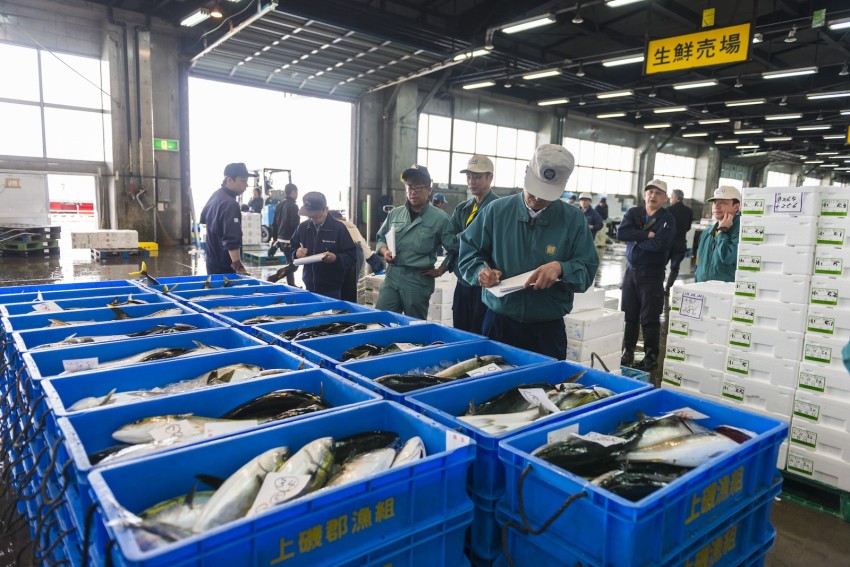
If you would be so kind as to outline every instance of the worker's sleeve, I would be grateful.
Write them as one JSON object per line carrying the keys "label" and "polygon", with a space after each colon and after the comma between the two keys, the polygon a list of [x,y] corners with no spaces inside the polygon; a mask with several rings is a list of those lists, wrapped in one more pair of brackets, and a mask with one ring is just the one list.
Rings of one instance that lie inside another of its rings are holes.
{"label": "worker's sleeve", "polygon": [[646,239],[636,244],[642,250],[650,252],[665,252],[669,251],[676,233],[676,227],[675,218],[670,214],[664,214],[650,230],[655,233],[655,237]]}
{"label": "worker's sleeve", "polygon": [[384,222],[379,229],[376,235],[376,252],[380,251],[382,247],[387,247],[386,235],[391,225],[390,222],[391,215],[388,215]]}
{"label": "worker's sleeve", "polygon": [[446,251],[446,257],[441,265],[445,270],[454,272],[456,269],[456,262],[458,254],[459,245],[458,240],[458,236],[453,227],[450,220],[446,217],[439,233],[440,243]]}
{"label": "worker's sleeve", "polygon": [[574,230],[573,240],[574,246],[570,260],[560,262],[562,268],[561,285],[565,285],[569,290],[575,293],[583,293],[592,286],[599,264],[599,260],[591,230]]}
{"label": "worker's sleeve", "polygon": [[736,266],[737,262],[737,255],[740,232],[740,226],[736,220],[731,229],[726,232],[719,231],[715,237],[715,245],[711,255],[712,256],[711,265]]}
{"label": "worker's sleeve", "polygon": [[341,263],[341,268],[344,272],[356,264],[356,246],[347,228],[340,223],[340,228],[338,232],[337,243],[337,262]]}
{"label": "worker's sleeve", "polygon": [[642,228],[636,224],[636,215],[634,211],[638,210],[637,208],[633,208],[626,213],[620,223],[617,230],[617,240],[625,242],[640,242],[648,239],[647,233]]}
{"label": "worker's sleeve", "polygon": [[221,238],[222,246],[227,250],[235,250],[241,248],[242,236],[241,213],[238,203],[234,202],[222,208],[222,218],[217,219],[224,224]]}
{"label": "worker's sleeve", "polygon": [[[291,261],[294,261],[296,258],[296,254],[297,250],[303,246],[303,237],[302,230],[305,223],[301,223],[296,229],[289,239],[290,243],[290,249]],[[308,250],[308,255],[313,253]]]}
{"label": "worker's sleeve", "polygon": [[459,248],[456,275],[470,285],[478,285],[478,275],[485,267],[485,263],[492,262],[492,219],[491,212],[488,208],[481,211],[472,222],[461,234],[459,238]]}

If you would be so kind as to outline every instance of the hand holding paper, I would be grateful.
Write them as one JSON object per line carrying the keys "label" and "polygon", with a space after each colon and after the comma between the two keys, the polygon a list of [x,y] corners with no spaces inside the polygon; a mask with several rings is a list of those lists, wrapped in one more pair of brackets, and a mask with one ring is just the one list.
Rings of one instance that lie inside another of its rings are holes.
{"label": "hand holding paper", "polygon": [[396,245],[396,234],[395,227],[391,227],[386,234],[386,238],[387,246],[393,258],[397,255]]}
{"label": "hand holding paper", "polygon": [[323,252],[318,254],[298,258],[294,260],[293,264],[297,266],[322,262],[328,252]]}

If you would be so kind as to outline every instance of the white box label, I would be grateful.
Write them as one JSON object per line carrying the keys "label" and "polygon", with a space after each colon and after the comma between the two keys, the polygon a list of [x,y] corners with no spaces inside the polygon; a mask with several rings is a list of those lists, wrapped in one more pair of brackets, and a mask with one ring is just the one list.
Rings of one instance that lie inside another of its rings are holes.
{"label": "white box label", "polygon": [[93,358],[62,360],[63,367],[66,372],[77,372],[94,369],[99,365],[99,358],[95,357]]}
{"label": "white box label", "polygon": [[815,422],[819,421],[819,416],[820,406],[799,400],[795,400],[793,408],[793,415],[810,420]]}
{"label": "white box label", "polygon": [[679,311],[679,310],[681,303],[681,295],[674,295],[671,300],[671,310],[674,311]]}
{"label": "white box label", "polygon": [[807,330],[813,332],[829,335],[833,335],[835,328],[835,319],[832,318],[814,315],[808,315]]}
{"label": "white box label", "polygon": [[803,193],[779,193],[775,194],[774,212],[778,213],[801,214],[803,206]]}
{"label": "white box label", "polygon": [[740,228],[740,241],[747,242],[764,242],[765,228],[764,226],[744,226]]}
{"label": "white box label", "polygon": [[810,304],[837,305],[839,300],[839,293],[838,289],[822,288],[816,288],[814,287],[811,289]]}
{"label": "white box label", "polygon": [[741,212],[744,215],[763,215],[765,210],[765,199],[761,198],[760,199],[754,198],[745,198],[742,203]]}
{"label": "white box label", "polygon": [[820,345],[806,343],[804,349],[804,360],[805,360],[829,364],[832,359],[832,348]]}
{"label": "white box label", "polygon": [[737,268],[739,270],[757,272],[759,272],[761,268],[761,256],[743,255],[739,255],[738,259]]}
{"label": "white box label", "polygon": [[502,369],[496,363],[491,363],[484,366],[474,370],[467,372],[467,377],[472,377],[502,371]]}
{"label": "white box label", "polygon": [[668,344],[666,348],[666,358],[673,360],[684,361],[686,356],[685,347],[679,346],[673,346]]}
{"label": "white box label", "polygon": [[787,470],[796,472],[811,476],[813,475],[814,469],[814,461],[789,453],[787,461]]}
{"label": "white box label", "polygon": [[189,439],[202,436],[203,432],[200,427],[187,420],[181,420],[176,422],[155,428],[150,431],[151,437],[156,441],[161,441],[172,438],[178,438]]}
{"label": "white box label", "polygon": [[400,351],[404,352],[421,348],[423,348],[419,346],[411,343],[396,343],[394,344],[398,347]]}
{"label": "white box label", "polygon": [[701,317],[705,299],[704,295],[690,292],[683,292],[680,307],[680,316],[701,320]]}
{"label": "white box label", "polygon": [[755,319],[755,308],[737,306],[739,307],[733,307],[732,320],[734,321],[746,323],[754,323]]}
{"label": "white box label", "polygon": [[683,379],[683,374],[674,370],[670,369],[663,369],[662,381],[666,383],[681,387]]}
{"label": "white box label", "polygon": [[825,376],[815,374],[803,371],[800,371],[798,378],[798,388],[805,389],[822,393],[825,392],[826,380]]}
{"label": "white box label", "polygon": [[678,334],[678,335],[687,336],[689,335],[689,323],[685,321],[671,320],[669,324],[669,333]]}
{"label": "white box label", "polygon": [[614,436],[606,435],[595,432],[590,432],[584,435],[575,435],[577,437],[600,444],[605,447],[613,445],[622,444],[627,442],[626,439]]}
{"label": "white box label", "polygon": [[747,375],[749,374],[749,361],[743,358],[732,356],[727,356],[727,370],[731,372],[735,372],[740,374]]}
{"label": "white box label", "polygon": [[63,311],[63,308],[59,306],[56,302],[52,301],[45,301],[45,302],[37,304],[33,306],[34,311],[41,313],[46,313],[59,311]]}
{"label": "white box label", "polygon": [[748,348],[751,347],[751,333],[743,331],[737,330],[730,330],[729,339],[729,344]]}
{"label": "white box label", "polygon": [[470,437],[453,430],[447,430],[446,433],[446,450],[452,450],[461,447],[469,445],[470,441]]}
{"label": "white box label", "polygon": [[561,411],[550,399],[546,393],[542,388],[534,388],[528,389],[520,388],[518,391],[523,398],[535,407],[542,405],[544,408],[553,413],[558,413]]}
{"label": "white box label", "polygon": [[737,296],[750,297],[755,298],[757,293],[757,286],[756,282],[737,281],[735,284],[735,295]]}
{"label": "white box label", "polygon": [[262,512],[273,506],[278,505],[288,500],[301,493],[310,481],[310,475],[285,475],[278,472],[269,472],[266,476],[260,490],[257,495],[253,504],[246,515],[251,516]]}
{"label": "white box label", "polygon": [[850,202],[846,199],[822,199],[821,204],[821,216],[833,216],[848,217],[848,205]]}
{"label": "white box label", "polygon": [[815,262],[815,274],[841,275],[843,272],[843,260],[840,258],[816,257]]}
{"label": "white box label", "polygon": [[845,237],[845,229],[841,228],[819,228],[817,235],[817,244],[838,245],[843,245]]}
{"label": "white box label", "polygon": [[547,442],[548,444],[564,441],[573,436],[578,434],[579,430],[579,425],[576,423],[559,429],[553,430],[547,433]]}
{"label": "white box label", "polygon": [[731,399],[742,403],[745,399],[745,387],[729,381],[723,381],[721,397]]}
{"label": "white box label", "polygon": [[807,447],[816,448],[817,444],[817,433],[810,431],[798,426],[791,427],[790,440],[793,443],[799,444]]}

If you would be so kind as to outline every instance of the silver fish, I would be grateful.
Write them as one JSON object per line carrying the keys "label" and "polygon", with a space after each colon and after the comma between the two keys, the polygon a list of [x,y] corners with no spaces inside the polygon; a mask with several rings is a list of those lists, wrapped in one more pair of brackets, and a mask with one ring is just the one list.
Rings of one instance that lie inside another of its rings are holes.
{"label": "silver fish", "polygon": [[143,511],[140,516],[143,520],[168,524],[189,532],[201,514],[204,507],[213,495],[215,491],[197,491],[193,489],[187,495],[171,499],[157,504]]}
{"label": "silver fish", "polygon": [[166,309],[155,312],[149,315],[141,316],[146,318],[149,317],[163,317],[168,316],[179,315],[184,313],[182,309],[178,308],[169,308],[171,309]]}
{"label": "silver fish", "polygon": [[426,449],[422,439],[418,436],[414,436],[406,442],[393,461],[391,468],[404,465],[426,457]]}
{"label": "silver fish", "polygon": [[341,470],[326,484],[325,488],[329,488],[339,486],[364,479],[387,470],[392,466],[397,454],[396,450],[392,448],[384,448],[357,455],[344,464]]}
{"label": "silver fish", "polygon": [[332,449],[334,441],[331,437],[324,437],[315,440],[305,445],[288,460],[280,469],[280,474],[291,475],[305,475],[310,477],[310,481],[304,486],[300,492],[291,496],[290,500],[317,490],[324,486],[330,476],[334,461]]}
{"label": "silver fish", "polygon": [[683,467],[697,467],[717,456],[739,446],[736,442],[723,435],[708,432],[705,433],[676,438],[628,452],[620,458],[628,463],[645,462],[661,463]]}
{"label": "silver fish", "polygon": [[182,437],[193,439],[203,437],[204,424],[237,421],[197,416],[190,414],[172,414],[147,417],[129,423],[114,431],[111,436],[117,441],[130,444],[138,444],[154,442],[151,432],[162,427],[185,421],[190,423],[199,433],[193,436],[182,430]]}
{"label": "silver fish", "polygon": [[153,442],[131,445],[116,452],[108,455],[99,461],[97,465],[107,464],[126,459],[136,457],[163,450],[163,449],[181,445],[192,440],[174,436]]}
{"label": "silver fish", "polygon": [[109,405],[110,401],[116,392],[118,390],[114,388],[104,396],[100,397],[88,397],[80,399],[69,407],[68,408],[69,411],[78,411],[106,405]]}

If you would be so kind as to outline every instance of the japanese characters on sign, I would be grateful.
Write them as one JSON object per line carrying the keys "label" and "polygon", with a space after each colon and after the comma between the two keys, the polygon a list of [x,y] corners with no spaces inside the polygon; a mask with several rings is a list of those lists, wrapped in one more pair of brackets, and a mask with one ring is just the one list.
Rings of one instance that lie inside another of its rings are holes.
{"label": "japanese characters on sign", "polygon": [[713,29],[696,33],[650,41],[645,59],[646,63],[645,72],[651,74],[745,61],[749,58],[750,36],[750,23],[733,26]]}

